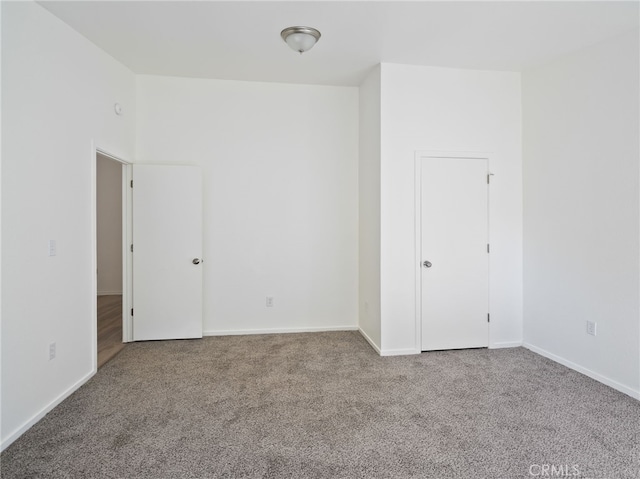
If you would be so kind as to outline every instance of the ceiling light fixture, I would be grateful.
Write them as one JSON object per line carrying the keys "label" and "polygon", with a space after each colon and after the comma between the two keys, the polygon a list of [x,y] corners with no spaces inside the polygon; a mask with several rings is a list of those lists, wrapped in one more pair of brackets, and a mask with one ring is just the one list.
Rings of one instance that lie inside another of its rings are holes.
{"label": "ceiling light fixture", "polygon": [[321,34],[318,30],[310,27],[300,26],[294,26],[283,29],[281,33],[282,38],[292,50],[299,52],[301,54],[311,49],[320,38]]}

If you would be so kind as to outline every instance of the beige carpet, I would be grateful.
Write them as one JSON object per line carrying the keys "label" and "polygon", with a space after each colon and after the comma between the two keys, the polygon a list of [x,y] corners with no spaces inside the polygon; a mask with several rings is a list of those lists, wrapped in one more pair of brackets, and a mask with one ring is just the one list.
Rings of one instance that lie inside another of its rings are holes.
{"label": "beige carpet", "polygon": [[380,358],[356,332],[206,338],[202,340],[134,343],[101,369],[96,376],[3,452],[0,458],[2,478],[260,478],[492,478],[543,477],[544,468],[573,477],[596,479],[640,478],[640,402],[522,348],[503,350],[470,350],[427,353],[405,357]]}

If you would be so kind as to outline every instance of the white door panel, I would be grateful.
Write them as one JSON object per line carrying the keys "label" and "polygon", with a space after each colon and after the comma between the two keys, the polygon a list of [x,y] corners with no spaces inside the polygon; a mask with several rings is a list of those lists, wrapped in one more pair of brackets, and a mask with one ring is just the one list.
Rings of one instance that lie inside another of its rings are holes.
{"label": "white door panel", "polygon": [[488,255],[487,251],[488,235],[488,218],[487,159],[430,158],[422,160],[421,187],[421,247],[422,261],[428,261],[432,266],[422,268],[422,350],[433,350],[484,347],[488,346]]}
{"label": "white door panel", "polygon": [[135,341],[165,339],[202,338],[202,264],[194,264],[193,259],[202,259],[202,181],[200,168],[188,166],[133,165],[133,299],[133,336]]}

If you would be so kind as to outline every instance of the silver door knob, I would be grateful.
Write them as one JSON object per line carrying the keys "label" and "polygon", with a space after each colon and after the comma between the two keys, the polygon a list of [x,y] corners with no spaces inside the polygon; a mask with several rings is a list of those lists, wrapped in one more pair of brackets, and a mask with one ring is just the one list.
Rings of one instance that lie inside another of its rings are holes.
{"label": "silver door knob", "polygon": [[194,258],[192,261],[193,264],[196,265],[200,263],[202,261],[198,258]]}
{"label": "silver door knob", "polygon": [[424,267],[429,268],[432,266],[432,263],[428,261],[424,261],[423,264]]}

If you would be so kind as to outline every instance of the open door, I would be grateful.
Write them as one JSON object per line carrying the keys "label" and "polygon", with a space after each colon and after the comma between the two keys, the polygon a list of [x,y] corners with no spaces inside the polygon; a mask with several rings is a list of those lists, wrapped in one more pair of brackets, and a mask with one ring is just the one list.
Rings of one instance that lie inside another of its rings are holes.
{"label": "open door", "polygon": [[133,165],[133,341],[171,339],[201,338],[203,330],[202,321],[202,181],[200,168],[188,166]]}

